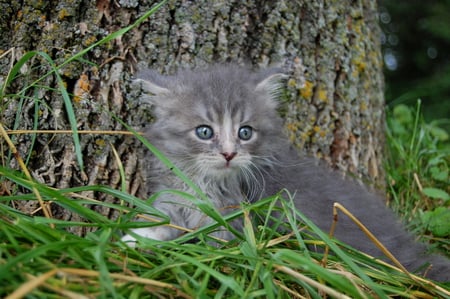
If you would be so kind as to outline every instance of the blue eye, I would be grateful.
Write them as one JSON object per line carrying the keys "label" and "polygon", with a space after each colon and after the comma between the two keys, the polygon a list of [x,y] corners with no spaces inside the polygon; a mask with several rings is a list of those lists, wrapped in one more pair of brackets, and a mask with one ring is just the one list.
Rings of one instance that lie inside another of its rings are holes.
{"label": "blue eye", "polygon": [[246,141],[251,139],[253,131],[253,128],[249,126],[244,126],[240,128],[239,127],[238,133],[238,137],[242,140]]}
{"label": "blue eye", "polygon": [[212,138],[214,134],[214,133],[213,129],[209,126],[205,125],[200,125],[202,126],[198,126],[195,130],[197,137],[203,140],[208,140]]}

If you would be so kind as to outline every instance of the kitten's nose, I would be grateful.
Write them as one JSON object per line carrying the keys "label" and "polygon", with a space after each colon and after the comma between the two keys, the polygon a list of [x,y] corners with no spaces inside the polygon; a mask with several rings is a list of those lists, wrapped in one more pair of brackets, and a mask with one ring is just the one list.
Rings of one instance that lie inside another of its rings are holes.
{"label": "kitten's nose", "polygon": [[228,162],[232,160],[237,154],[236,152],[229,153],[227,152],[223,152],[225,153],[221,153]]}

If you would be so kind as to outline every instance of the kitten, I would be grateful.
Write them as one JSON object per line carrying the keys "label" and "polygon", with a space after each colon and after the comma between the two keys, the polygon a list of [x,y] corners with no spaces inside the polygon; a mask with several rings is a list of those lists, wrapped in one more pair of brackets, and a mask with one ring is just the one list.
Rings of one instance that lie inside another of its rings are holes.
{"label": "kitten", "polygon": [[[319,165],[314,159],[300,157],[282,134],[283,123],[277,112],[276,94],[284,75],[277,70],[268,70],[257,73],[243,67],[230,66],[213,66],[203,71],[181,71],[174,76],[162,76],[149,70],[140,73],[142,88],[154,105],[156,121],[152,124],[147,135],[148,140],[159,149],[197,185],[207,195],[218,210],[225,214],[230,212],[244,201],[253,202],[274,194],[285,188],[295,195],[295,206],[322,229],[327,232],[331,226],[333,202],[339,202],[366,225],[376,236],[400,261],[408,270],[414,270],[428,262],[434,264],[428,274],[431,278],[444,281],[450,280],[450,261],[437,255],[427,255],[425,246],[415,242],[384,204],[382,199],[371,193],[358,183],[345,179],[339,174]],[[206,224],[211,221],[189,201],[173,194],[164,193],[154,201],[154,207],[169,216],[172,224],[194,229]],[[375,246],[346,216],[340,216],[335,233],[335,237],[360,250],[374,256],[383,255]],[[151,192],[174,189],[196,194],[156,158],[151,158],[151,176],[148,180]],[[165,226],[158,227],[133,229],[134,233],[143,237],[160,240],[175,239],[181,232]],[[220,230],[214,235],[229,240],[234,236],[226,230]],[[134,246],[136,239],[131,235],[125,235],[122,240]],[[232,225],[239,230],[243,225],[237,221]]]}

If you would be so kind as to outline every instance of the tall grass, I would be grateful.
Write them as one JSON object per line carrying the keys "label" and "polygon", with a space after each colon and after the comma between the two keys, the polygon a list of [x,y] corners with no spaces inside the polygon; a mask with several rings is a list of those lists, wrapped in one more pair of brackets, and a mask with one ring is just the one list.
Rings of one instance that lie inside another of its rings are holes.
{"label": "tall grass", "polygon": [[[212,246],[209,238],[202,233],[212,228],[207,228],[170,242],[146,240],[138,250],[129,248],[118,240],[120,232],[130,227],[135,227],[150,224],[139,222],[110,220],[92,211],[90,205],[107,205],[89,198],[79,198],[79,194],[85,191],[103,192],[137,205],[136,211],[153,211],[148,204],[123,192],[100,186],[91,186],[60,190],[55,190],[38,183],[31,182],[20,173],[1,168],[0,175],[24,188],[36,187],[45,201],[51,201],[86,219],[83,223],[23,215],[11,206],[15,200],[36,200],[33,194],[5,196],[1,198],[0,293],[4,298],[19,298],[26,295],[30,298],[64,297],[73,298],[152,298],[156,297],[217,298],[272,298],[307,297],[318,298],[323,295],[341,298],[362,298],[375,296],[386,298],[392,294],[406,297],[445,294],[444,290],[432,285],[424,287],[404,274],[349,248],[344,245],[338,246],[299,212],[292,208],[289,201],[282,201],[281,211],[289,220],[286,224],[271,218],[272,224],[267,226],[268,216],[276,201],[281,201],[282,194],[264,200],[254,205],[244,206],[240,213],[245,219],[245,229],[241,238],[219,247]],[[65,230],[66,226],[95,226],[98,230],[82,238],[69,233]],[[322,254],[310,251],[306,245],[320,247],[330,245],[334,255],[328,257],[326,267],[321,266]],[[249,216],[251,212],[261,219],[261,224],[256,230]],[[120,205],[106,204],[111,208],[119,210],[126,214],[129,210]],[[284,227],[285,234],[279,234],[279,227]],[[55,225],[54,230],[48,226],[49,221]]]}
{"label": "tall grass", "polygon": [[[183,194],[176,190],[172,190],[192,201],[216,222],[195,231],[188,231],[179,239],[167,242],[143,240],[139,249],[130,248],[120,241],[121,234],[130,228],[154,225],[169,225],[167,217],[151,207],[152,198],[145,201],[119,190],[104,186],[87,186],[65,189],[54,189],[31,179],[24,169],[16,170],[1,165],[0,170],[1,182],[9,192],[0,197],[0,298],[228,298],[386,298],[394,296],[409,298],[425,298],[450,296],[450,292],[432,282],[410,277],[393,267],[378,261],[331,239],[300,212],[292,207],[289,194],[283,191],[252,205],[243,205],[241,210],[224,217],[210,205],[200,190],[194,195]],[[33,202],[42,201],[41,206],[58,205],[84,221],[59,220],[51,216],[29,216],[14,208],[17,202]],[[236,239],[227,243],[209,237],[208,233],[220,226],[228,226],[228,222],[237,217],[243,217],[245,225],[243,232],[235,232]],[[119,212],[120,217],[116,220],[109,219],[91,209],[93,205],[107,207]],[[119,198],[119,204],[106,203],[83,195],[93,191]],[[181,177],[188,182],[187,178],[144,139],[134,132],[131,132]],[[93,227],[97,229],[82,238],[67,231],[67,227]],[[159,222],[142,222],[133,220],[138,213],[160,219]],[[270,216],[275,208],[286,217],[286,222]],[[1,97],[22,98],[23,94],[5,95],[3,85]],[[67,105],[64,86],[60,84],[59,89],[62,99]],[[124,33],[124,29],[107,37],[103,42]],[[332,253],[325,258],[323,251],[328,246]],[[396,173],[393,165],[389,169],[392,178]],[[395,185],[397,200],[402,191]],[[76,131],[72,131],[74,144],[77,142]],[[52,77],[60,66],[53,65]],[[30,83],[29,88],[40,88],[36,83]],[[17,153],[13,158],[22,159]],[[129,203],[132,209],[121,203]],[[319,252],[310,248],[322,248]],[[12,70],[18,70],[19,66],[15,65]],[[30,60],[35,54],[26,56]]]}
{"label": "tall grass", "polygon": [[410,107],[403,105],[397,105],[388,111],[388,121],[387,138],[388,153],[385,165],[388,177],[389,194],[392,200],[391,206],[410,222],[412,228],[444,253],[450,252],[450,171],[450,142],[449,133],[444,130],[441,125],[450,123],[450,119],[437,120],[427,123],[423,120],[421,112],[421,104],[419,100],[416,107]]}

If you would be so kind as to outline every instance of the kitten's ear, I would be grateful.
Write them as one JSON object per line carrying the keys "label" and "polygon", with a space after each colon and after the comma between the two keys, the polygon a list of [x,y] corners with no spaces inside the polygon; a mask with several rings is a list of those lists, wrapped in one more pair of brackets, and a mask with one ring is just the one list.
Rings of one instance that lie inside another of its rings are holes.
{"label": "kitten's ear", "polygon": [[155,95],[159,95],[162,94],[171,92],[167,87],[167,77],[160,74],[155,71],[147,69],[139,72],[136,77],[135,82],[140,84],[142,89],[144,93]]}
{"label": "kitten's ear", "polygon": [[276,69],[274,70],[270,70],[261,74],[260,75],[257,82],[255,89],[256,92],[264,92],[272,96],[277,96],[280,89],[281,89],[282,85],[282,80],[288,77],[286,74],[282,73],[280,69]]}

